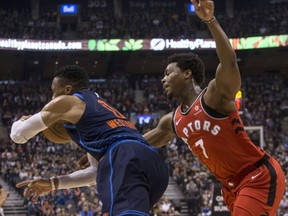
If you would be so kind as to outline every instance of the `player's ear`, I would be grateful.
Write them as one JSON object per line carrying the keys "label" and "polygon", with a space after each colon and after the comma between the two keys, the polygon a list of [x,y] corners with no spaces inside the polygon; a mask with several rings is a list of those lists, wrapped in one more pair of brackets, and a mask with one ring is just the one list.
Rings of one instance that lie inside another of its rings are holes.
{"label": "player's ear", "polygon": [[64,89],[66,95],[68,95],[72,94],[72,85],[66,85],[65,87],[65,91]]}
{"label": "player's ear", "polygon": [[191,78],[193,74],[191,69],[188,69],[184,71],[184,75],[185,79],[191,79]]}

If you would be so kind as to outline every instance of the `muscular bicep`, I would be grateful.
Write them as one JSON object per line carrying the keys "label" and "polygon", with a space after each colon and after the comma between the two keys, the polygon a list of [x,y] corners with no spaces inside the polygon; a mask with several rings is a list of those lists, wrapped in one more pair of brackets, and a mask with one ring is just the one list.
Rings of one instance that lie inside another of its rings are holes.
{"label": "muscular bicep", "polygon": [[84,102],[78,98],[74,96],[68,96],[66,95],[62,97],[60,96],[54,99],[47,104],[41,111],[41,116],[45,125],[49,127],[50,126],[55,123],[61,120],[67,122],[69,122],[73,124],[77,123],[83,114],[86,106]]}
{"label": "muscular bicep", "polygon": [[234,67],[225,68],[220,63],[217,68],[216,75],[214,79],[209,82],[206,93],[205,92],[204,98],[205,104],[219,112],[224,113],[230,113],[236,110],[235,99],[236,95],[240,88],[241,82],[240,74],[237,65]]}
{"label": "muscular bicep", "polygon": [[222,97],[228,100],[234,100],[236,94],[239,90],[241,85],[241,78],[237,62],[230,62],[229,66],[224,67],[221,63],[218,66],[216,71],[215,80],[215,85],[217,93]]}
{"label": "muscular bicep", "polygon": [[144,137],[149,144],[158,148],[163,146],[167,144],[171,139],[175,137],[175,134],[172,127],[172,119],[173,113],[169,113],[161,118],[156,128],[153,129],[145,134],[144,133]]}

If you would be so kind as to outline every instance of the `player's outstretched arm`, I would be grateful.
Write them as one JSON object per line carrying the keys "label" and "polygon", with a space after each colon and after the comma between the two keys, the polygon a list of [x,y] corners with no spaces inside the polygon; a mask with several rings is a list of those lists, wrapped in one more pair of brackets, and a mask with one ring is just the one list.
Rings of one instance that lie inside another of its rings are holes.
{"label": "player's outstretched arm", "polygon": [[190,0],[194,4],[197,16],[205,23],[206,23],[216,43],[216,49],[217,53],[220,63],[217,69],[216,74],[215,81],[213,81],[213,87],[212,91],[223,99],[223,98],[230,101],[235,100],[235,96],[240,88],[241,83],[241,79],[239,69],[237,63],[237,58],[235,53],[232,47],[226,34],[221,27],[218,22],[214,15],[214,2],[210,0],[199,0],[199,2],[196,0]]}
{"label": "player's outstretched arm", "polygon": [[23,116],[18,120],[13,123],[11,128],[10,137],[15,143],[22,144],[26,143],[28,140],[40,132],[46,129],[47,127],[43,121],[40,112],[37,113],[31,116]]}
{"label": "player's outstretched arm", "polygon": [[78,170],[70,174],[56,177],[49,178],[41,178],[34,180],[28,180],[20,182],[16,186],[17,188],[26,187],[24,191],[24,197],[33,201],[37,201],[37,200],[40,195],[47,194],[54,190],[66,189],[73,188],[88,186],[92,186],[96,184],[96,179],[98,162],[91,155],[87,153],[87,157],[89,161],[90,166],[82,170]]}
{"label": "player's outstretched arm", "polygon": [[159,122],[156,128],[155,128],[148,132],[144,134],[144,137],[149,144],[158,148],[163,146],[167,144],[170,140],[176,136],[172,127],[172,119],[173,113],[171,112],[162,117]]}
{"label": "player's outstretched arm", "polygon": [[13,122],[11,129],[10,138],[16,143],[21,144],[26,143],[29,139],[33,137],[37,134],[60,120],[61,120],[73,123],[77,122],[83,114],[85,106],[85,103],[78,98],[73,96],[64,95],[55,98],[46,105],[45,105],[41,111],[31,116],[23,117],[17,121]]}

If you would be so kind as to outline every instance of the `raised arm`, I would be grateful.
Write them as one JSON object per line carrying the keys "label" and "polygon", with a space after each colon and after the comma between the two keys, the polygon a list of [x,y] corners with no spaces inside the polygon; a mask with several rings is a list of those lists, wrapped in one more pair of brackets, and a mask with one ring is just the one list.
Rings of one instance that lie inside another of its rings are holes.
{"label": "raised arm", "polygon": [[[196,13],[201,20],[207,25],[216,43],[216,50],[220,63],[217,68],[215,78],[208,86],[207,95],[206,99],[208,99],[208,105],[211,100],[211,96],[222,101],[222,105],[232,102],[234,103],[236,94],[240,88],[241,84],[241,79],[239,69],[237,63],[237,58],[235,53],[231,45],[227,36],[219,24],[217,20],[214,15],[214,2],[209,0],[200,0],[199,3],[195,0],[191,0],[195,7]],[[211,107],[216,107],[212,99]],[[219,110],[224,112],[227,110]],[[234,106],[231,111],[235,108]]]}
{"label": "raised arm", "polygon": [[170,140],[176,136],[173,130],[172,125],[172,118],[173,114],[172,112],[163,116],[160,120],[156,128],[155,128],[148,132],[144,134],[144,137],[149,144],[158,148],[163,146],[167,144]]}

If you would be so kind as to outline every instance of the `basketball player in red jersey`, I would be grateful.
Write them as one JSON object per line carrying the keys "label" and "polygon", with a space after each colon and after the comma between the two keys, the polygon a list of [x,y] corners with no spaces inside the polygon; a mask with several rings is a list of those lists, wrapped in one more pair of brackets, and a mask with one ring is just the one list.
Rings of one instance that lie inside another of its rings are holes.
{"label": "basketball player in red jersey", "polygon": [[186,143],[189,148],[223,185],[222,191],[225,202],[233,216],[256,216],[263,215],[275,216],[285,189],[285,179],[283,171],[277,161],[251,142],[245,131],[237,110],[235,102],[235,97],[241,85],[241,79],[235,52],[232,48],[226,35],[215,18],[213,1],[207,0],[193,1],[197,15],[208,27],[216,43],[216,50],[220,63],[217,68],[215,77],[204,90],[199,89],[204,80],[204,65],[197,55],[191,53],[177,54],[169,57],[167,66],[162,81],[164,90],[168,98],[178,98],[182,104],[173,112],[166,115],[161,118],[156,128],[143,135],[148,143],[154,146],[161,147],[176,135]]}

